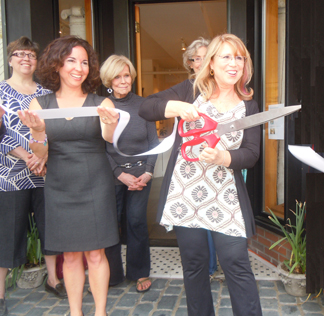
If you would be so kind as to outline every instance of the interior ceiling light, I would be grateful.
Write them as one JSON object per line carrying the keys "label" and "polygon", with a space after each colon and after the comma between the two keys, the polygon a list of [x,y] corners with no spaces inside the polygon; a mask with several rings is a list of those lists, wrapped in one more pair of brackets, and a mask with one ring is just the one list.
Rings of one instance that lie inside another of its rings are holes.
{"label": "interior ceiling light", "polygon": [[186,44],[183,39],[182,37],[181,39],[181,51],[185,51],[187,46],[186,45]]}

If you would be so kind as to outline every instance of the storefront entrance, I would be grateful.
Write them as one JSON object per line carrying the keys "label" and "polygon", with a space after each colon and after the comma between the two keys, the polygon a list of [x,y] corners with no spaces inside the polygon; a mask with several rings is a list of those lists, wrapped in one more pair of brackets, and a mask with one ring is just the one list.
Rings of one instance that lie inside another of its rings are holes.
{"label": "storefront entrance", "polygon": [[[227,0],[222,0],[216,1],[203,1],[136,4],[134,9],[136,25],[135,30],[135,63],[138,74],[137,81],[137,93],[144,97],[169,88],[187,79],[188,73],[183,66],[182,57],[186,49],[192,42],[200,37],[210,39],[219,34],[226,32],[227,28]],[[160,190],[163,178],[171,151],[159,155],[156,165],[147,213],[150,241],[151,245],[160,246],[177,246],[174,231],[168,232],[156,222],[156,216]],[[156,122],[157,133],[161,141],[172,132],[174,119]]]}

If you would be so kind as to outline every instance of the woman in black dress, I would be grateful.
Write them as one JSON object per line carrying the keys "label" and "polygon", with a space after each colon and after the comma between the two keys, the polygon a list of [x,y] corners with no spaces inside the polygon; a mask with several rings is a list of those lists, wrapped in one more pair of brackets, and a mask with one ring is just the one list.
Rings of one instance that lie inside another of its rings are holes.
{"label": "woman in black dress", "polygon": [[31,130],[31,140],[30,145],[35,154],[42,158],[48,156],[45,196],[46,225],[45,248],[51,250],[58,249],[64,253],[63,274],[69,300],[71,316],[82,316],[82,298],[85,275],[82,257],[84,252],[87,259],[89,272],[89,279],[96,307],[95,316],[106,316],[106,305],[110,272],[104,249],[119,242],[114,189],[113,176],[105,152],[105,141],[112,142],[112,138],[119,116],[114,109],[113,103],[108,99],[92,94],[100,84],[98,60],[92,48],[85,40],[72,36],[67,36],[55,40],[48,45],[40,59],[37,74],[43,86],[51,89],[54,93],[33,100],[29,110],[35,110],[65,108],[96,107],[99,116],[41,120],[37,114],[27,111],[21,112],[20,117]]}

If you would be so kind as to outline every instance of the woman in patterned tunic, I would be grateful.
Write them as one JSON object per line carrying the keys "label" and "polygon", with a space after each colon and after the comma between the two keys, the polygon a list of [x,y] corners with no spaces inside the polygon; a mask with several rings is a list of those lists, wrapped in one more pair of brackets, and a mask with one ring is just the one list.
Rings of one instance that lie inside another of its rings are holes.
{"label": "woman in patterned tunic", "polygon": [[24,36],[8,45],[8,59],[12,74],[9,79],[0,83],[0,96],[3,106],[9,110],[3,115],[2,119],[7,131],[1,143],[0,158],[0,273],[0,302],[4,297],[5,278],[8,269],[18,266],[26,262],[28,214],[34,212],[49,276],[45,287],[61,298],[66,297],[66,290],[56,277],[56,253],[44,251],[45,224],[44,195],[43,191],[45,168],[44,170],[45,159],[39,158],[31,152],[28,144],[30,133],[29,128],[23,125],[16,114],[18,110],[27,110],[32,99],[51,92],[32,80],[37,65],[38,45]]}
{"label": "woman in patterned tunic", "polygon": [[[183,66],[188,70],[190,76],[189,78],[194,78],[199,71],[201,67],[203,60],[205,59],[207,48],[211,40],[207,40],[202,37],[200,37],[191,43],[187,48],[183,56]],[[209,270],[210,280],[213,280],[214,274],[217,270],[217,262],[216,251],[214,243],[210,232],[208,229],[207,233],[209,249],[210,256],[209,261]],[[194,80],[192,79],[192,83]]]}
{"label": "woman in patterned tunic", "polygon": [[[225,275],[229,290],[234,315],[249,316],[262,314],[256,283],[250,266],[247,248],[247,238],[253,235],[255,231],[252,209],[240,169],[253,167],[259,158],[260,142],[260,127],[254,127],[249,129],[223,135],[215,148],[210,148],[205,145],[196,146],[187,151],[187,156],[200,159],[196,162],[185,161],[179,150],[181,137],[177,137],[164,179],[160,196],[158,221],[169,230],[174,228],[176,233],[181,255],[189,316],[199,315],[206,316],[215,315],[208,272],[208,253],[207,230],[211,232],[218,254],[219,260]],[[188,130],[201,127],[204,123],[199,116],[200,111],[220,123],[225,123],[258,112],[258,105],[252,100],[253,90],[246,87],[252,77],[252,62],[246,47],[240,39],[230,34],[224,34],[213,39],[208,47],[206,57],[200,71],[195,78],[194,87],[187,81],[167,90],[148,97],[141,107],[139,115],[148,120],[158,120],[179,116],[187,122],[183,130]]]}
{"label": "woman in patterned tunic", "polygon": [[92,93],[100,85],[99,66],[97,57],[89,43],[82,39],[72,36],[66,36],[55,40],[46,47],[40,59],[37,74],[42,84],[54,93],[33,100],[30,107],[31,110],[66,108],[96,107],[99,117],[95,116],[40,120],[38,115],[28,111],[21,112],[20,117],[30,129],[33,142],[30,146],[38,156],[45,157],[48,153],[47,174],[45,188],[45,202],[46,224],[45,248],[51,250],[59,250],[64,252],[63,275],[69,302],[71,316],[81,316],[83,292],[85,277],[83,258],[83,252],[88,262],[89,280],[96,307],[95,316],[105,316],[110,272],[104,248],[117,244],[119,240],[113,178],[112,172],[105,151],[105,141],[112,142],[113,133],[119,116],[110,100]]}

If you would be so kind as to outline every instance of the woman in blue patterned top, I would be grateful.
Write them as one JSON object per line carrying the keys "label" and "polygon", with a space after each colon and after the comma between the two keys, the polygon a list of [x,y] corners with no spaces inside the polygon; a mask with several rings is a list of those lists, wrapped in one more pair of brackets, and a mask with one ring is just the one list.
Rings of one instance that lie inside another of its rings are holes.
{"label": "woman in blue patterned top", "polygon": [[[6,128],[6,132],[1,142],[0,151],[0,277],[0,306],[5,293],[5,279],[8,269],[18,266],[26,262],[26,248],[28,221],[28,213],[34,212],[43,248],[44,242],[44,198],[43,194],[44,176],[46,172],[45,159],[38,158],[29,148],[29,140],[30,132],[28,127],[22,124],[16,112],[19,110],[28,109],[32,98],[52,92],[33,81],[33,74],[37,66],[38,45],[26,37],[22,37],[9,44],[7,49],[9,65],[12,73],[11,77],[7,80],[0,82],[0,98],[6,111],[2,118]],[[61,297],[66,297],[66,290],[56,277],[56,256],[52,253],[48,253],[43,249],[49,275],[45,288],[49,291]],[[2,314],[0,309],[0,315],[6,315],[5,308]]]}

